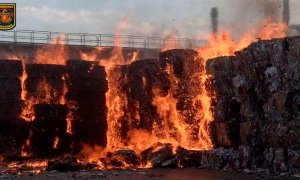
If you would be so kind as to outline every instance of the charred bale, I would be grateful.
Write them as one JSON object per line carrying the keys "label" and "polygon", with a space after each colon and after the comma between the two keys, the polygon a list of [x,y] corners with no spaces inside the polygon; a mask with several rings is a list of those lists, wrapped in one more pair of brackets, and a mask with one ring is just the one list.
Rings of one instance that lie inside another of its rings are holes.
{"label": "charred bale", "polygon": [[41,99],[46,99],[46,96],[51,96],[50,102],[46,102],[49,103],[58,103],[63,96],[64,96],[63,91],[64,93],[64,86],[66,85],[64,81],[65,77],[65,67],[60,65],[38,64],[27,64],[26,67],[27,78],[25,82],[27,92],[27,96],[26,99],[29,99],[33,97]]}
{"label": "charred bale", "polygon": [[141,154],[144,159],[143,161],[146,162],[150,162],[152,167],[154,168],[163,167],[173,167],[174,163],[178,161],[174,159],[175,157],[172,150],[173,146],[170,144],[160,144],[160,143],[155,145],[154,146],[147,149],[141,153]]}
{"label": "charred bale", "polygon": [[71,156],[66,156],[68,157],[59,158],[51,160],[48,161],[48,165],[46,169],[47,171],[51,171],[55,170],[61,172],[68,172],[77,171],[85,169],[85,168],[84,164],[80,163],[76,158]]}
{"label": "charred bale", "polygon": [[74,152],[80,152],[81,144],[86,144],[102,146],[106,146],[106,132],[107,128],[106,115],[107,111],[105,94],[107,90],[107,84],[105,68],[96,64],[92,62],[77,60],[70,60],[67,64],[67,71],[69,84],[68,85],[68,91],[66,97],[68,103],[73,103],[74,107],[73,116],[74,118],[72,122],[72,134],[74,142]]}
{"label": "charred bale", "polygon": [[127,168],[132,167],[137,167],[141,162],[140,158],[139,157],[134,151],[130,150],[118,150],[118,151],[111,153],[111,152],[107,154],[108,162],[106,162],[106,166],[107,165],[111,167]]}
{"label": "charred bale", "polygon": [[5,60],[1,59],[0,62],[0,115],[0,152],[3,153],[5,152],[10,154],[14,153],[18,154],[20,152],[22,144],[24,143],[27,138],[29,134],[28,128],[26,122],[19,118],[19,116],[22,110],[22,106],[23,102],[20,99],[22,90],[20,80],[23,72],[22,65],[21,61],[13,60]]}
{"label": "charred bale", "polygon": [[202,151],[188,150],[181,147],[178,147],[176,150],[176,158],[178,161],[179,168],[180,167],[201,167],[202,153],[203,153]]}
{"label": "charred bale", "polygon": [[61,154],[70,150],[69,138],[66,132],[67,125],[66,124],[66,117],[68,112],[68,108],[63,105],[39,104],[35,106],[35,118],[32,124],[32,136],[31,140],[32,144],[32,152],[34,157],[49,157]]}

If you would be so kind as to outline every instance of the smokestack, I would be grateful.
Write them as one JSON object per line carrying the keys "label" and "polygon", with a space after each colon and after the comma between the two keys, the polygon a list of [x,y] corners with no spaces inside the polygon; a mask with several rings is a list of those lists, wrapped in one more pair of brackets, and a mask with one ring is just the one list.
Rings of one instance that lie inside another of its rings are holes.
{"label": "smokestack", "polygon": [[211,17],[211,21],[212,31],[213,34],[217,34],[218,32],[218,9],[217,7],[213,7],[212,9],[211,7],[211,15],[210,13]]}
{"label": "smokestack", "polygon": [[283,15],[282,19],[283,17],[283,22],[284,22],[289,25],[290,21],[290,13],[289,4],[289,0],[283,0]]}

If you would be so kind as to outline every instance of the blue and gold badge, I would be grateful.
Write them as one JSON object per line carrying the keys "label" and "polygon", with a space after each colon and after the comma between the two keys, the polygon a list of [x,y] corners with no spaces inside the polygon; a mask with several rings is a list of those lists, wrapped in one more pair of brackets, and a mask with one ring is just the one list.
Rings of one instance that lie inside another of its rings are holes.
{"label": "blue and gold badge", "polygon": [[13,29],[16,25],[16,4],[14,3],[0,3],[0,30],[9,30]]}

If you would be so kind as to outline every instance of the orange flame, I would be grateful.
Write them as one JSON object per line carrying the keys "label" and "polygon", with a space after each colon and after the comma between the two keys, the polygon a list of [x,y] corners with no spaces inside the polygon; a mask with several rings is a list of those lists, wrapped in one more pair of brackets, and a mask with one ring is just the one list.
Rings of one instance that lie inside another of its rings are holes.
{"label": "orange flame", "polygon": [[[131,129],[127,134],[128,140],[126,144],[123,143],[119,130],[122,126],[120,120],[125,114],[124,110],[128,105],[127,95],[118,89],[118,82],[116,82],[119,77],[117,65],[124,65],[129,64],[135,60],[138,55],[133,55],[131,60],[127,62],[123,55],[122,50],[119,46],[121,41],[116,36],[115,45],[111,56],[107,59],[100,61],[99,65],[105,66],[108,84],[108,90],[106,94],[106,104],[108,108],[107,119],[108,126],[107,135],[107,148],[102,148],[96,147],[97,151],[102,155],[95,155],[95,148],[85,146],[83,153],[87,156],[89,160],[95,160],[100,157],[105,157],[106,152],[111,151],[115,151],[121,149],[131,149],[138,153],[159,142],[164,143],[170,143],[175,147],[180,146],[187,149],[198,150],[208,150],[214,147],[210,135],[210,123],[214,120],[211,103],[214,93],[207,90],[205,84],[210,79],[210,75],[206,71],[205,67],[208,59],[220,56],[225,56],[234,55],[234,51],[239,51],[258,39],[264,39],[281,38],[286,36],[287,25],[283,23],[275,23],[267,19],[261,29],[254,29],[242,35],[239,41],[235,41],[229,32],[223,31],[217,35],[210,35],[208,44],[197,49],[198,55],[194,61],[200,61],[203,70],[197,74],[193,78],[199,81],[199,93],[192,101],[192,106],[198,111],[191,116],[196,119],[196,123],[191,125],[185,121],[183,115],[176,110],[177,99],[173,97],[172,93],[178,85],[179,78],[175,77],[173,70],[171,66],[167,66],[166,71],[171,81],[171,88],[166,96],[161,95],[158,89],[154,88],[152,90],[154,96],[152,102],[157,109],[159,117],[162,121],[162,124],[154,123],[151,132],[141,129]],[[83,57],[91,57],[88,59],[95,59],[96,51],[91,54],[82,56]],[[177,48],[178,47],[165,45],[162,50]],[[147,86],[147,79],[143,77],[143,86]],[[138,112],[132,119],[140,119]],[[145,167],[152,167],[149,163]],[[122,77],[125,81],[127,77]],[[194,133],[196,128],[197,134]]]}
{"label": "orange flame", "polygon": [[97,46],[97,47],[93,49],[91,53],[87,53],[87,52],[80,51],[80,56],[81,60],[93,61],[97,61],[99,56],[100,55],[101,55],[104,49],[104,47]]}
{"label": "orange flame", "polygon": [[25,83],[26,79],[27,81],[28,76],[25,63],[26,62],[22,61],[22,76],[20,77],[21,85],[21,100],[24,100],[25,102],[27,95],[27,91]]}
{"label": "orange flame", "polygon": [[223,30],[219,35],[210,35],[209,38],[209,44],[198,49],[200,56],[206,60],[212,58],[220,56],[230,56],[234,55],[234,52],[239,51],[245,48],[253,42],[257,41],[259,39],[265,40],[269,40],[275,38],[281,38],[286,37],[286,33],[288,29],[288,28],[287,24],[279,22],[277,23],[274,22],[269,18],[264,21],[264,22],[262,27],[258,29],[254,29],[248,32],[244,33],[238,41],[235,41],[231,34],[231,33],[228,32]]}
{"label": "orange flame", "polygon": [[[253,30],[242,35],[239,41],[234,41],[230,33],[223,30],[219,35],[210,35],[209,40],[209,45],[205,46],[198,49],[200,59],[203,59],[203,66],[205,67],[206,63],[208,59],[220,56],[233,56],[235,52],[243,49],[258,39],[267,40],[274,38],[280,38],[285,37],[288,26],[283,23],[275,23],[270,20],[272,19],[267,19],[264,23],[263,27],[257,30]],[[212,143],[209,134],[209,124],[213,119],[213,115],[211,111],[211,99],[212,97],[206,89],[204,85],[206,81],[210,78],[205,68],[204,68],[204,73],[199,76],[203,85],[200,89],[203,93],[199,95],[196,99],[200,102],[202,106],[202,110],[199,115],[202,115],[202,119],[199,123],[200,130],[198,135],[201,139],[200,143],[204,145],[205,149],[212,148]]]}
{"label": "orange flame", "polygon": [[25,104],[25,106],[22,111],[21,116],[21,117],[27,121],[33,121],[35,117],[34,112],[34,105],[42,103],[50,103],[53,97],[55,92],[52,89],[50,85],[45,78],[40,82],[38,84],[36,93],[32,96],[26,99]]}
{"label": "orange flame", "polygon": [[68,50],[66,45],[64,44],[63,43],[62,38],[64,37],[59,36],[54,40],[53,44],[48,44],[43,46],[37,50],[35,57],[35,63],[42,64],[48,64],[65,65],[68,58]]}
{"label": "orange flame", "polygon": [[51,146],[55,149],[57,149],[59,142],[59,137],[57,135],[54,139],[53,146]]}
{"label": "orange flame", "polygon": [[28,137],[23,145],[22,144],[21,156],[25,157],[30,156],[30,147],[32,135],[32,131],[30,131],[29,137]]}

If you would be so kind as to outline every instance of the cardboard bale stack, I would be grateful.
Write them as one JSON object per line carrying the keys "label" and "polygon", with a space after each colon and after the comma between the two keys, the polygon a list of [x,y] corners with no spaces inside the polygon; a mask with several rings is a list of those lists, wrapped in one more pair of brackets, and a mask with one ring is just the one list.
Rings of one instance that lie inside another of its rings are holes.
{"label": "cardboard bale stack", "polygon": [[233,86],[233,83],[235,83],[234,78],[236,76],[237,72],[236,68],[237,64],[234,57],[219,57],[212,60],[208,60],[206,65],[207,73],[212,75],[210,87],[215,93],[212,105],[214,106],[214,121],[212,124],[212,136],[215,147],[238,147],[239,143],[239,133],[241,117],[240,114],[240,104],[237,100]]}
{"label": "cardboard bale stack", "polygon": [[73,113],[74,118],[72,122],[72,134],[74,145],[74,151],[78,153],[81,149],[83,144],[95,145],[102,146],[106,146],[106,135],[107,127],[106,116],[107,110],[106,103],[105,94],[107,90],[107,85],[105,67],[99,66],[93,62],[77,60],[70,60],[66,66],[67,70],[68,78],[69,83],[68,90],[66,97],[68,103],[73,103],[75,107]]}
{"label": "cardboard bale stack", "polygon": [[[66,131],[66,118],[68,111],[66,104],[61,104],[61,99],[64,99],[64,87],[66,83],[63,79],[65,76],[65,67],[60,65],[40,64],[27,64],[26,67],[27,78],[25,82],[27,92],[26,101],[30,102],[33,98],[32,111],[35,117],[32,122],[27,122],[30,124],[32,135],[30,138],[32,153],[33,157],[46,157],[60,154],[70,150],[70,137]],[[59,139],[57,147],[53,147],[55,138]]]}
{"label": "cardboard bale stack", "polygon": [[66,119],[68,111],[67,107],[63,105],[47,104],[39,104],[35,106],[35,113],[36,117],[32,123],[32,138],[31,136],[32,155],[35,157],[50,157],[62,154],[62,153],[66,153],[70,151],[69,137],[66,133]]}
{"label": "cardboard bale stack", "polygon": [[[300,56],[299,50],[300,46],[300,37],[289,37],[291,38],[276,39],[268,41],[261,41],[252,44],[247,48],[236,53],[236,57],[226,57],[223,61],[217,58],[208,61],[208,68],[213,77],[213,87],[217,93],[216,104],[214,107],[215,121],[224,121],[229,132],[234,130],[230,126],[234,117],[234,126],[239,127],[239,131],[235,131],[235,135],[232,139],[229,133],[227,138],[230,144],[236,144],[235,149],[245,149],[241,152],[248,154],[247,156],[241,156],[240,162],[243,162],[243,168],[253,169],[260,167],[268,169],[270,173],[294,172],[299,170],[299,163],[295,163],[295,160],[299,161],[300,136],[299,125],[299,97],[300,68],[299,64]],[[223,98],[228,98],[227,102],[223,103]],[[218,66],[223,68],[221,75]],[[228,70],[227,62],[232,64]],[[222,136],[222,133],[217,133],[216,137]],[[234,106],[230,105],[233,101],[236,105]]]}
{"label": "cardboard bale stack", "polygon": [[151,132],[154,123],[158,123],[159,120],[156,108],[152,103],[153,97],[153,89],[157,88],[163,91],[167,92],[169,88],[170,84],[169,80],[166,75],[161,69],[158,61],[156,60],[146,59],[148,60],[142,60],[136,61],[128,65],[119,65],[111,68],[109,74],[110,82],[110,95],[114,97],[120,97],[121,101],[122,111],[124,111],[123,115],[117,120],[120,124],[120,128],[113,129],[120,135],[120,138],[125,145],[129,139],[127,133],[134,129],[142,129]]}
{"label": "cardboard bale stack", "polygon": [[26,139],[29,134],[28,128],[25,121],[19,118],[19,116],[22,110],[22,105],[23,103],[20,98],[21,96],[21,87],[20,78],[22,74],[22,65],[21,61],[9,60],[0,60],[0,112],[0,152],[2,153],[6,152],[11,153],[18,153]]}
{"label": "cardboard bale stack", "polygon": [[[63,77],[64,79],[66,74],[65,69],[65,67],[61,65],[41,64],[26,64],[26,68],[27,78],[25,83],[26,85],[27,95],[26,99],[36,98],[40,99],[39,101],[45,102],[51,104],[51,103],[58,104],[59,104],[60,99],[63,98],[64,94],[63,95],[64,82]],[[51,96],[49,102],[46,102],[46,100],[47,96]],[[46,93],[51,93],[49,94]]]}
{"label": "cardboard bale stack", "polygon": [[[182,123],[186,124],[190,128],[188,132],[188,137],[191,143],[191,146],[198,141],[199,125],[199,121],[202,119],[199,115],[203,108],[201,106],[201,100],[197,97],[202,94],[203,94],[206,89],[206,85],[200,81],[205,72],[204,60],[200,57],[197,51],[192,50],[174,49],[175,50],[170,50],[160,53],[160,59],[159,59],[161,67],[164,72],[168,72],[168,78],[171,83],[171,88],[167,93],[171,95],[176,101],[176,110],[181,117]],[[212,91],[207,88],[208,95],[211,95]],[[170,119],[170,123],[173,123],[174,120]]]}

